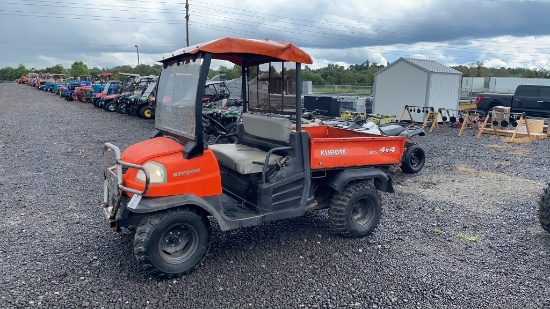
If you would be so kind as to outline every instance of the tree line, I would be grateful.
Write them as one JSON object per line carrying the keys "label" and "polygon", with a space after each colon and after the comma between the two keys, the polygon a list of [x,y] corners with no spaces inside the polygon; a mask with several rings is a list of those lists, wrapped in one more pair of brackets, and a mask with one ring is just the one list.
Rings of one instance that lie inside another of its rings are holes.
{"label": "tree line", "polygon": [[[43,73],[50,73],[65,74],[69,77],[88,76],[92,76],[96,77],[102,73],[106,72],[110,72],[114,73],[113,79],[125,80],[126,76],[117,73],[126,73],[139,74],[143,76],[148,75],[159,75],[161,68],[160,64],[151,65],[143,64],[134,67],[127,65],[108,68],[100,68],[96,67],[90,68],[82,61],[77,61],[72,64],[70,68],[65,68],[60,64],[42,69],[32,68],[28,68],[22,63],[17,68],[9,67],[0,68],[0,80],[12,81],[30,72]],[[306,65],[302,71],[302,80],[311,81],[315,85],[351,85],[372,86],[374,83],[374,74],[386,66],[382,64],[372,63],[366,61],[361,64],[354,64],[346,67],[338,64],[330,64],[325,67],[313,69]],[[483,62],[476,62],[467,66],[461,65],[451,67],[463,73],[463,77],[512,77],[535,78],[550,78],[550,70],[546,69],[508,68],[491,68],[485,67]],[[232,67],[219,66],[219,68],[210,70],[209,74],[209,78],[219,74],[225,74],[229,80],[241,76],[241,68],[236,65]]]}
{"label": "tree line", "polygon": [[0,81],[13,81],[18,78],[32,72],[41,74],[45,73],[64,74],[68,77],[79,77],[83,76],[96,77],[103,73],[110,72],[114,73],[113,79],[122,80],[122,81],[126,80],[127,76],[118,73],[125,73],[138,74],[142,76],[153,75],[158,75],[161,70],[161,65],[159,64],[152,65],[142,64],[133,67],[128,65],[121,66],[117,66],[110,68],[100,68],[96,67],[90,68],[82,61],[77,61],[72,64],[70,68],[65,68],[60,64],[42,69],[38,69],[33,67],[29,68],[22,64],[15,68],[9,66],[0,69]]}

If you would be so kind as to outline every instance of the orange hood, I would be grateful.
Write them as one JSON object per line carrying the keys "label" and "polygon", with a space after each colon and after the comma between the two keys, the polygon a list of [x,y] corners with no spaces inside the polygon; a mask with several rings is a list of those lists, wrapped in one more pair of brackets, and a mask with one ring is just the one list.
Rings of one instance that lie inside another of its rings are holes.
{"label": "orange hood", "polygon": [[126,162],[140,165],[156,157],[160,157],[175,153],[181,153],[184,146],[170,138],[162,137],[158,137],[152,139],[146,140],[130,146],[121,153],[121,160]]}

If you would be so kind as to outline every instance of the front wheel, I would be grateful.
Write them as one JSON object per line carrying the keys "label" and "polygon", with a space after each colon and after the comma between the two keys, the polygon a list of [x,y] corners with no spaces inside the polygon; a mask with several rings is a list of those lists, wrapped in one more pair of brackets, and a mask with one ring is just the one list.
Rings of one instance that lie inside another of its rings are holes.
{"label": "front wheel", "polygon": [[149,106],[146,106],[142,107],[139,114],[140,114],[140,117],[147,119],[152,119],[154,116],[154,110]]}
{"label": "front wheel", "polygon": [[342,192],[335,194],[331,200],[329,208],[329,216],[331,225],[334,230],[344,236],[354,238],[366,236],[372,233],[379,223],[382,209],[381,200],[379,193],[370,181],[360,181],[348,185]]}
{"label": "front wheel", "polygon": [[113,101],[108,101],[110,102],[106,102],[104,106],[104,110],[108,111],[109,112],[114,112],[116,107],[116,103]]}
{"label": "front wheel", "polygon": [[409,174],[413,174],[417,173],[421,171],[425,163],[425,153],[423,149],[419,146],[415,144],[408,144],[407,149],[403,155],[401,167],[400,167],[403,172]]}
{"label": "front wheel", "polygon": [[540,194],[538,214],[539,222],[542,228],[546,231],[550,233],[550,183],[543,191],[541,195]]}
{"label": "front wheel", "polygon": [[137,228],[134,240],[134,253],[137,260],[146,271],[157,278],[170,278],[188,274],[195,270],[200,264],[209,250],[211,241],[211,227],[207,217],[202,215],[191,209],[182,209],[178,208],[151,214],[144,218]]}

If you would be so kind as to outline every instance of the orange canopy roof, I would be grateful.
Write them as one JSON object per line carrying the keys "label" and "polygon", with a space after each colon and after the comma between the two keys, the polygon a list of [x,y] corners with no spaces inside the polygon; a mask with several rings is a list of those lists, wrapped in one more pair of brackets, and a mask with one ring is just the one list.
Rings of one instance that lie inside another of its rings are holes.
{"label": "orange canopy roof", "polygon": [[193,55],[202,52],[212,53],[212,59],[226,60],[241,66],[245,58],[248,64],[260,64],[272,61],[286,61],[307,64],[313,64],[311,57],[305,52],[291,43],[268,40],[260,40],[236,38],[227,37],[212,41],[198,44],[178,50],[164,57],[158,62],[168,63],[186,55]]}

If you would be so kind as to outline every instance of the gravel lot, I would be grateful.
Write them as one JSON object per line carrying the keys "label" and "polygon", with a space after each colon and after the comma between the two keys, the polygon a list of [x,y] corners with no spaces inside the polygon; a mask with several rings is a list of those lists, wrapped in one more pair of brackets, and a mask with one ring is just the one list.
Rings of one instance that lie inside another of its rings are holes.
{"label": "gravel lot", "polygon": [[417,139],[427,152],[427,167],[418,175],[404,175],[398,168],[393,175],[396,194],[383,194],[384,213],[379,226],[372,236],[361,239],[344,239],[331,231],[326,211],[315,212],[299,218],[228,232],[214,228],[212,248],[203,265],[193,274],[173,280],[159,281],[148,276],[139,268],[132,251],[132,235],[112,233],[106,225],[100,206],[102,195],[102,142],[109,141],[122,148],[148,137],[154,126],[154,122],[97,109],[89,104],[65,101],[57,96],[22,85],[0,83],[0,197],[2,212],[0,221],[0,308],[165,308],[335,308],[543,308],[549,305],[550,236],[539,227],[536,216],[538,194],[550,179],[549,140],[520,145],[503,143],[501,137],[484,135],[477,141],[469,131],[457,138],[458,129],[442,130]]}

